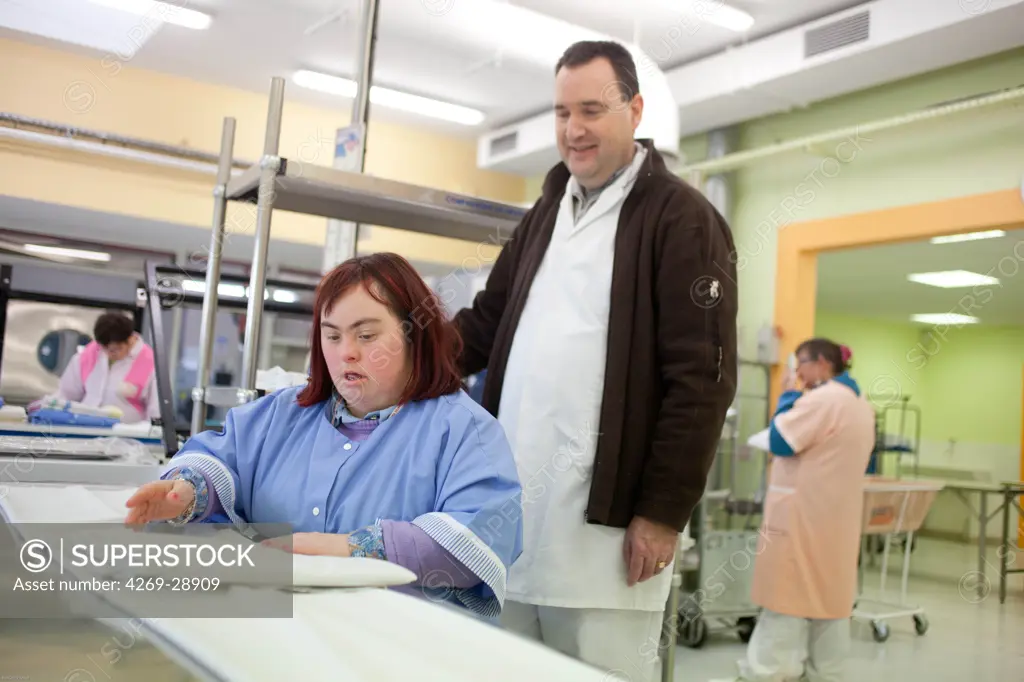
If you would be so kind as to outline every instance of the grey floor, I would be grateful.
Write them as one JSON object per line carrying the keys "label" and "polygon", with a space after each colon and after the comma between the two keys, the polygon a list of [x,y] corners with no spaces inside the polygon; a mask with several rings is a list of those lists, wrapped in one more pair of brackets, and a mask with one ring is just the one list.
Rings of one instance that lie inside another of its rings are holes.
{"label": "grey floor", "polygon": [[[957,682],[1023,681],[1024,677],[1024,575],[1010,576],[1006,604],[999,604],[996,549],[990,548],[984,594],[980,597],[976,591],[978,566],[977,547],[922,538],[911,555],[911,577],[908,590],[908,601],[926,608],[929,628],[924,636],[917,636],[911,617],[890,621],[891,635],[885,643],[877,643],[868,624],[854,621],[852,649],[847,671],[847,681],[898,682],[914,679]],[[711,635],[702,649],[677,648],[674,682],[706,682],[736,675],[735,661],[744,653],[744,645],[732,634]],[[902,563],[902,552],[895,552],[890,560],[895,562],[888,575],[887,590],[898,598],[900,586],[898,569]],[[875,571],[865,571],[865,589],[877,592],[880,576],[876,562]],[[1024,550],[1016,564],[1024,569]]]}

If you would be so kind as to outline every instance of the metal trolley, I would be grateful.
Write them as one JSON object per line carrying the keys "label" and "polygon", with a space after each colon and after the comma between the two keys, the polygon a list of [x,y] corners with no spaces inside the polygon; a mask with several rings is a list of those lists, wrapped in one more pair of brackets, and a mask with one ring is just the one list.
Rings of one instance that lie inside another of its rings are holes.
{"label": "metal trolley", "polygon": [[[917,634],[924,635],[929,626],[923,608],[907,603],[907,592],[913,535],[922,525],[933,501],[944,486],[943,482],[918,480],[898,480],[868,476],[865,483],[862,528],[861,560],[859,572],[860,594],[857,599],[852,618],[870,622],[876,642],[885,642],[891,633],[886,620],[912,616]],[[870,537],[885,536],[878,599],[865,598],[863,588],[864,552]],[[893,536],[906,534],[902,571],[901,590],[896,602],[887,600],[886,583],[890,550]]]}
{"label": "metal trolley", "polygon": [[[680,562],[682,588],[677,609],[677,640],[690,648],[700,648],[711,633],[735,632],[744,643],[750,640],[760,609],[751,600],[751,587],[767,481],[767,454],[749,441],[741,446],[740,433],[769,422],[771,417],[769,397],[771,364],[741,360],[736,400],[726,417],[710,481],[713,488],[705,493],[695,511],[691,526],[694,546],[682,554]],[[745,497],[737,493],[739,485],[738,469],[740,459],[761,456],[760,481],[752,496]],[[723,487],[723,466],[729,464],[728,485]]]}
{"label": "metal trolley", "polygon": [[735,632],[744,643],[750,640],[760,610],[750,599],[751,583],[759,533],[755,527],[736,530],[714,528],[711,520],[715,506],[727,504],[730,498],[730,490],[708,491],[702,498],[695,516],[699,530],[695,532],[695,545],[682,556],[683,595],[678,603],[678,642],[690,648],[698,648],[704,645],[709,634],[720,632]]}

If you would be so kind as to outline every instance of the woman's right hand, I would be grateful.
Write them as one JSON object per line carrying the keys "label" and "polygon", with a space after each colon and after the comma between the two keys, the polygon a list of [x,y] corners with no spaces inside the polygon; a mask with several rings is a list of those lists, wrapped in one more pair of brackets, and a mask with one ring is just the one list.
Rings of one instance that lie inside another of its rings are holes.
{"label": "woman's right hand", "polygon": [[126,505],[130,510],[124,522],[128,525],[140,525],[153,521],[171,520],[179,516],[194,502],[195,490],[192,484],[184,480],[161,480],[148,483],[142,486],[127,500]]}

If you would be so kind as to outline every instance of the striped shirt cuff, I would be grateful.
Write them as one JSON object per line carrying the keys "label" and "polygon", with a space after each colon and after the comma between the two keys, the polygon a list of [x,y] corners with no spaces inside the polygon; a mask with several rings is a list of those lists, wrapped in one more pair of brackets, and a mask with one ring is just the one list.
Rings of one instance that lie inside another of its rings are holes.
{"label": "striped shirt cuff", "polygon": [[439,512],[431,512],[415,519],[412,523],[420,528],[443,548],[447,550],[469,570],[480,578],[493,593],[493,597],[482,597],[477,589],[459,589],[453,590],[454,595],[469,609],[485,617],[492,618],[500,615],[504,601],[507,581],[507,569],[494,551],[475,534],[450,515]]}

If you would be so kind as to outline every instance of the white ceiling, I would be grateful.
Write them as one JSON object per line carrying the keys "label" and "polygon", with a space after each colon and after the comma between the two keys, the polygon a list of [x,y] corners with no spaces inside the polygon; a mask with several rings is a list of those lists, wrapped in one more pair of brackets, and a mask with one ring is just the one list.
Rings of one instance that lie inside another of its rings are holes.
{"label": "white ceiling", "polygon": [[[145,42],[130,56],[129,65],[265,93],[273,76],[290,76],[295,70],[305,68],[354,79],[360,30],[359,0],[187,0],[186,6],[215,16],[208,30],[196,31],[168,24],[147,33]],[[381,0],[374,70],[374,84],[480,109],[488,115],[484,125],[473,128],[435,122],[409,114],[398,114],[379,107],[371,109],[371,119],[387,119],[474,137],[484,130],[550,108],[554,68],[498,55],[481,40],[470,45],[456,24],[457,14],[468,0]],[[514,0],[514,4],[626,41],[636,41],[665,70],[736,45],[864,3],[860,0],[730,0],[731,5],[749,12],[756,22],[745,36],[700,20],[698,31],[684,30],[694,25],[696,11],[721,0]],[[82,23],[66,11],[69,3],[88,4],[86,0],[0,0],[0,11],[16,5],[47,11],[52,22]],[[352,101],[305,90],[289,82],[285,95],[292,99],[348,112]],[[2,28],[0,36],[75,50],[103,58],[103,50],[80,47]],[[342,18],[308,35],[306,30],[341,10]],[[501,33],[503,26],[481,26],[479,31]],[[448,14],[431,14],[427,8],[449,9]]]}
{"label": "white ceiling", "polygon": [[[1005,237],[952,244],[932,244],[928,241],[876,246],[821,254],[818,260],[817,311],[910,323],[910,315],[920,313],[960,313],[978,317],[981,325],[1024,325],[1024,229],[1006,231]],[[943,289],[907,281],[907,274],[949,270],[965,270],[998,278],[999,284],[956,289]]]}

